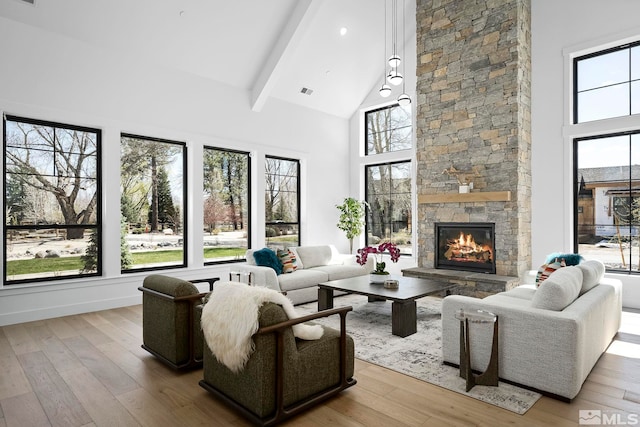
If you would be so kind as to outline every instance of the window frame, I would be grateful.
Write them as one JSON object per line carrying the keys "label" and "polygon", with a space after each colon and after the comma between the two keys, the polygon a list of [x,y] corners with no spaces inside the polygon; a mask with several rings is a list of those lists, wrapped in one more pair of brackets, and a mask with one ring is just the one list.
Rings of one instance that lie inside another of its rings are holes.
{"label": "window frame", "polygon": [[[230,153],[246,155],[247,177],[246,188],[247,186],[247,212],[246,217],[247,249],[251,249],[252,233],[252,214],[251,216],[252,208],[252,191],[251,180],[252,176],[251,169],[251,152],[239,150],[203,145],[203,155],[205,150],[215,150]],[[205,257],[204,266],[232,263],[246,261],[246,256],[239,259],[227,260],[207,261]],[[204,160],[203,162],[203,196],[204,194]],[[204,225],[204,211],[203,214],[203,227]]]}
{"label": "window frame", "polygon": [[[640,79],[633,80],[631,71],[632,61],[629,61],[629,79],[615,84],[628,84],[629,98],[628,113],[621,116],[615,116],[579,122],[579,106],[578,97],[580,93],[578,90],[579,77],[578,66],[579,62],[620,51],[628,50],[631,58],[631,50],[640,46],[640,40],[632,42],[624,43],[620,45],[574,57],[572,61],[573,78],[572,99],[573,108],[572,110],[573,118],[572,122],[574,125],[578,124],[589,123],[594,121],[611,119],[628,116],[632,115],[632,104],[633,100],[631,87],[633,82],[640,81]],[[603,88],[602,87],[591,89],[591,90]]]}
{"label": "window frame", "polygon": [[[270,155],[265,155],[265,182],[266,180],[267,171],[266,169],[267,161],[270,159],[293,162],[296,164],[296,186],[297,222],[268,222],[266,216],[266,208],[265,211],[265,216],[264,220],[265,228],[265,245],[269,248],[268,239],[266,235],[266,230],[268,226],[277,224],[283,226],[291,226],[289,225],[297,226],[298,233],[297,231],[298,240],[297,244],[289,246],[302,246],[301,229],[301,161],[298,159],[278,156]],[[265,186],[265,195],[267,190],[266,185]]]}
{"label": "window frame", "polygon": [[[369,190],[369,178],[368,169],[374,167],[387,166],[392,167],[395,165],[406,164],[411,168],[410,173],[411,184],[410,185],[410,190],[411,210],[413,213],[414,203],[414,163],[410,158],[405,160],[399,160],[376,163],[372,163],[364,165],[364,199],[370,206],[370,201],[368,200]],[[369,242],[369,235],[371,230],[371,226],[369,220],[369,213],[365,217],[365,246],[376,246],[378,243]],[[401,256],[413,256],[413,248],[411,253],[401,253]],[[412,221],[407,221],[411,226],[411,237],[414,233]],[[393,241],[394,232],[392,227],[391,231],[390,240]],[[389,220],[388,224],[390,225],[394,224],[392,218],[386,218]],[[399,193],[388,193],[389,199],[394,195]],[[385,242],[386,236],[380,240]],[[414,217],[412,213],[411,217]]]}
{"label": "window frame", "polygon": [[[395,150],[385,151],[381,153],[369,153],[369,138],[368,119],[369,115],[385,110],[391,110],[395,108],[404,109],[396,102],[391,104],[364,111],[364,156],[368,157],[413,150],[415,149],[414,143],[413,120],[413,110],[411,106],[409,106],[411,113],[411,121],[408,127],[409,127],[411,131],[410,142],[410,147]],[[394,127],[390,129],[385,129],[385,131],[392,131],[402,129],[399,127]]]}
{"label": "window frame", "polygon": [[[189,172],[187,168],[188,162],[188,150],[186,142],[154,137],[143,136],[143,135],[120,132],[120,151],[122,146],[122,138],[128,138],[139,139],[151,142],[157,142],[175,145],[181,147],[182,151],[183,184],[182,193],[182,217],[183,239],[183,255],[181,264],[124,269],[120,269],[121,274],[132,274],[136,273],[186,268],[188,264],[189,231],[187,217],[188,219],[188,176]],[[122,213],[120,210],[120,216],[122,219]],[[120,166],[121,164],[121,156],[120,158]]]}
{"label": "window frame", "polygon": [[[64,280],[86,279],[88,277],[102,276],[103,271],[102,207],[102,129],[69,124],[59,122],[30,118],[14,115],[5,114],[3,118],[3,170],[5,194],[3,196],[4,219],[3,230],[3,279],[5,287],[28,283],[57,282]],[[94,133],[96,138],[95,145],[96,149],[95,160],[96,164],[95,177],[96,187],[95,224],[74,224],[24,225],[20,226],[7,224],[7,194],[6,190],[7,178],[7,121],[23,123],[32,125],[90,133]],[[58,276],[54,274],[50,276],[10,280],[7,276],[7,243],[7,237],[9,230],[30,230],[81,229],[95,229],[98,243],[98,252],[95,272],[81,273]]]}

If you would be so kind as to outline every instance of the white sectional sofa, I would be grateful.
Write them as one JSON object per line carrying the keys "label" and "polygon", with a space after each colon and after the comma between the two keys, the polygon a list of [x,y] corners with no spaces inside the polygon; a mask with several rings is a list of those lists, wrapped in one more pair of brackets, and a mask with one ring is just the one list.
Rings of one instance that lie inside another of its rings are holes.
{"label": "white sectional sofa", "polygon": [[317,246],[303,246],[287,248],[295,254],[297,267],[295,271],[291,273],[276,274],[275,270],[269,267],[256,265],[253,255],[254,249],[246,250],[246,263],[234,267],[235,270],[246,273],[252,273],[253,284],[259,286],[265,286],[283,293],[295,304],[300,304],[317,300],[317,287],[318,283],[369,274],[373,269],[373,257],[369,257],[366,265],[361,266],[356,262],[355,255],[340,254],[333,245],[321,245]]}
{"label": "white sectional sofa", "polygon": [[[499,323],[499,378],[531,388],[564,400],[571,400],[578,394],[586,378],[601,355],[607,348],[620,327],[621,315],[621,283],[618,279],[603,278],[604,266],[598,261],[584,261],[580,265],[561,268],[552,273],[540,286],[526,285],[482,299],[456,295],[443,298],[442,316],[443,361],[448,364],[459,365],[460,321],[455,318],[456,312],[461,309],[467,311],[484,310],[497,314]],[[481,324],[471,324],[470,331],[472,363],[473,370],[484,371],[490,357],[492,328]]]}

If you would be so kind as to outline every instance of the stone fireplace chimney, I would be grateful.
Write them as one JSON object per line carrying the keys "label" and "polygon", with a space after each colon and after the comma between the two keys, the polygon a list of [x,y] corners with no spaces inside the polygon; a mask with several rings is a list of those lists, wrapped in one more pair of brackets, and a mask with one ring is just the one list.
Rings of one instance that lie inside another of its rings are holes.
{"label": "stone fireplace chimney", "polygon": [[[417,0],[417,92],[416,131],[418,214],[418,267],[434,268],[434,223],[442,221],[495,223],[496,275],[519,276],[531,266],[531,156],[530,91],[531,81],[530,0]],[[472,171],[473,189],[468,193],[460,194],[458,180],[447,171]]]}

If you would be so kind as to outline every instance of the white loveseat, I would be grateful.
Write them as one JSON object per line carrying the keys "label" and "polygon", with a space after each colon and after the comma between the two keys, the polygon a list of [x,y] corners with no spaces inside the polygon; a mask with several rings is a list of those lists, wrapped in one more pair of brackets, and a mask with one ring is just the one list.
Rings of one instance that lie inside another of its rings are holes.
{"label": "white loveseat", "polygon": [[246,273],[252,273],[253,285],[269,287],[283,293],[295,304],[300,304],[317,300],[317,285],[322,282],[366,275],[373,270],[373,257],[369,257],[366,265],[360,266],[356,261],[355,255],[340,254],[333,245],[321,245],[317,246],[309,246],[289,247],[296,257],[296,270],[291,273],[276,274],[275,270],[269,267],[256,265],[252,249],[246,251],[246,263],[235,266],[235,270]]}
{"label": "white loveseat", "polygon": [[[604,266],[598,261],[584,261],[580,265],[561,268],[552,273],[537,289],[535,285],[523,285],[511,290],[481,299],[456,295],[443,298],[442,315],[443,362],[448,364],[459,365],[460,321],[455,318],[456,311],[486,310],[497,315],[499,322],[499,377],[504,380],[519,384],[565,400],[571,400],[578,394],[586,378],[619,329],[621,318],[621,283],[618,279],[603,278]],[[473,370],[484,371],[489,360],[492,328],[479,324],[471,324],[470,331],[472,363]]]}

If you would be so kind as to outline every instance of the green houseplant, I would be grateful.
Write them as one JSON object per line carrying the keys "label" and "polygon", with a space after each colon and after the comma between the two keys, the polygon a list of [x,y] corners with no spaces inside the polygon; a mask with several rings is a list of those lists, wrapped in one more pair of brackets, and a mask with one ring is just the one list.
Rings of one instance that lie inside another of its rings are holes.
{"label": "green houseplant", "polygon": [[339,229],[345,232],[347,239],[349,239],[350,247],[349,253],[353,253],[353,239],[361,234],[365,223],[364,219],[366,208],[369,205],[364,201],[359,201],[348,196],[341,205],[336,205],[340,212],[340,216],[337,225]]}

